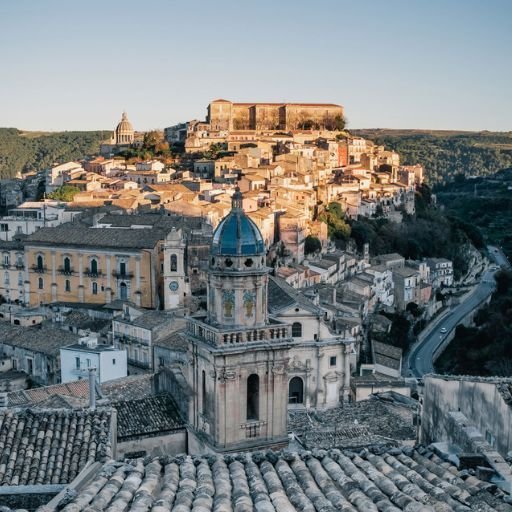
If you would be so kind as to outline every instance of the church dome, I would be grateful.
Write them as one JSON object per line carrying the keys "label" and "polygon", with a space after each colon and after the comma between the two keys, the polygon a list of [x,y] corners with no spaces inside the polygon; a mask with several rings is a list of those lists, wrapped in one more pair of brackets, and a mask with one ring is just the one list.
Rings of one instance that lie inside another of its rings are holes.
{"label": "church dome", "polygon": [[133,127],[131,123],[128,119],[126,112],[123,112],[121,121],[118,124],[115,130],[116,138],[116,142],[119,144],[125,143],[129,143],[133,142],[134,135],[134,131]]}
{"label": "church dome", "polygon": [[263,238],[257,226],[244,212],[242,206],[242,195],[237,187],[232,200],[232,210],[220,223],[214,233],[212,243],[211,254],[215,256],[224,255],[229,256],[265,255],[265,248]]}

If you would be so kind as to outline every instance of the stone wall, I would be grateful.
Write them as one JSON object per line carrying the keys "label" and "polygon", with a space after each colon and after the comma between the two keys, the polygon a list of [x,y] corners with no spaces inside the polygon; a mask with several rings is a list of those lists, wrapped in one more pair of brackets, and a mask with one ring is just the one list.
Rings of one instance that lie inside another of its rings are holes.
{"label": "stone wall", "polygon": [[[481,436],[504,457],[512,450],[512,415],[510,407],[504,400],[496,382],[490,379],[456,377],[426,376],[421,419],[420,442],[424,444],[445,441],[455,443],[460,442],[452,413],[459,412],[465,416],[478,430]],[[463,449],[470,449],[465,440]]]}

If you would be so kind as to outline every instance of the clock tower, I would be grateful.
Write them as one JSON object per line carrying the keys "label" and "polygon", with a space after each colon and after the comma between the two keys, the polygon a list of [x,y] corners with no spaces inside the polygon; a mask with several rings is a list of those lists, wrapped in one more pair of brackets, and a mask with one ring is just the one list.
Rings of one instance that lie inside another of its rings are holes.
{"label": "clock tower", "polygon": [[190,287],[186,273],[185,257],[186,243],[181,229],[173,228],[166,237],[163,249],[164,254],[163,261],[164,293],[164,307],[166,310],[180,308],[184,307],[186,298],[190,295]]}

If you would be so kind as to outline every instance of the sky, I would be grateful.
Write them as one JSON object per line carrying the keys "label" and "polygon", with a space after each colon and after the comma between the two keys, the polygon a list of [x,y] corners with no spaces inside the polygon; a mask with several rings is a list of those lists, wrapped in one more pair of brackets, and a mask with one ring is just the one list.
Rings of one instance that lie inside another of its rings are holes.
{"label": "sky", "polygon": [[192,1],[158,0],[0,0],[0,126],[32,130],[74,130],[113,129],[125,109],[136,130],[158,129],[191,119],[204,119],[208,102],[219,97],[234,101],[293,102],[330,102],[344,105],[349,128],[398,128],[512,131],[512,0],[196,0]]}

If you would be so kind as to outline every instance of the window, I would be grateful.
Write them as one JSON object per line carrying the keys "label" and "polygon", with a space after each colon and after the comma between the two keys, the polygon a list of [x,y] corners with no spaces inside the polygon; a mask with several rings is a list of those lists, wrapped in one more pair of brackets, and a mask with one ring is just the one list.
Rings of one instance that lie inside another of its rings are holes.
{"label": "window", "polygon": [[41,291],[44,287],[44,283],[43,278],[39,277],[41,278],[38,278],[38,289],[41,289]]}
{"label": "window", "polygon": [[121,261],[119,267],[119,273],[122,275],[126,275],[126,263],[123,261]]}
{"label": "window", "polygon": [[20,272],[18,275],[18,285],[23,285],[23,273]]}
{"label": "window", "polygon": [[164,357],[160,356],[159,355],[158,361],[159,359],[159,366],[161,367],[165,366],[165,361]]}
{"label": "window", "polygon": [[332,367],[336,367],[337,363],[337,357],[335,356],[331,356],[329,359],[329,366]]}
{"label": "window", "polygon": [[4,223],[3,223],[1,224],[0,225],[0,231],[5,232],[9,231],[8,224]]}
{"label": "window", "polygon": [[289,404],[303,404],[303,380],[299,377],[294,377],[290,380],[289,387]]}
{"label": "window", "polygon": [[44,265],[43,257],[42,255],[38,255],[37,258],[37,269],[39,270],[43,270],[43,263]]}
{"label": "window", "polygon": [[80,369],[80,359],[79,357],[75,357],[75,365],[76,369]]}
{"label": "window", "polygon": [[90,270],[91,274],[96,275],[98,274],[98,265],[97,260],[93,258],[92,260],[91,258],[90,268],[91,266]]}
{"label": "window", "polygon": [[302,337],[302,324],[298,322],[294,322],[292,325],[292,337]]}
{"label": "window", "polygon": [[112,364],[115,365],[116,365],[116,360],[114,357],[112,360]]}
{"label": "window", "polygon": [[34,368],[33,367],[33,359],[31,358],[27,358],[27,373],[30,375],[34,374],[33,373]]}
{"label": "window", "polygon": [[120,299],[122,300],[126,300],[128,295],[127,292],[127,286],[125,283],[121,283],[120,286]]}
{"label": "window", "polygon": [[207,414],[207,401],[206,380],[206,374],[204,370],[202,372],[202,414],[205,415]]}
{"label": "window", "polygon": [[172,254],[170,258],[170,271],[172,272],[176,272],[177,270],[177,256],[176,254]]}
{"label": "window", "polygon": [[91,361],[90,359],[86,359],[88,369],[89,368],[91,367]]}
{"label": "window", "polygon": [[9,265],[9,255],[7,254],[5,254],[3,258],[3,261],[4,265]]}
{"label": "window", "polygon": [[70,292],[71,291],[70,280],[66,280],[65,283],[65,290],[66,292]]}
{"label": "window", "polygon": [[71,262],[69,257],[65,257],[64,260],[64,272],[69,273],[71,272]]}
{"label": "window", "polygon": [[4,284],[9,285],[9,273],[10,272],[6,271],[4,273]]}
{"label": "window", "polygon": [[92,293],[93,295],[97,295],[98,291],[98,286],[96,282],[93,282],[92,285]]}
{"label": "window", "polygon": [[247,409],[246,413],[248,421],[253,420],[259,420],[259,375],[253,374],[248,377],[247,384]]}

